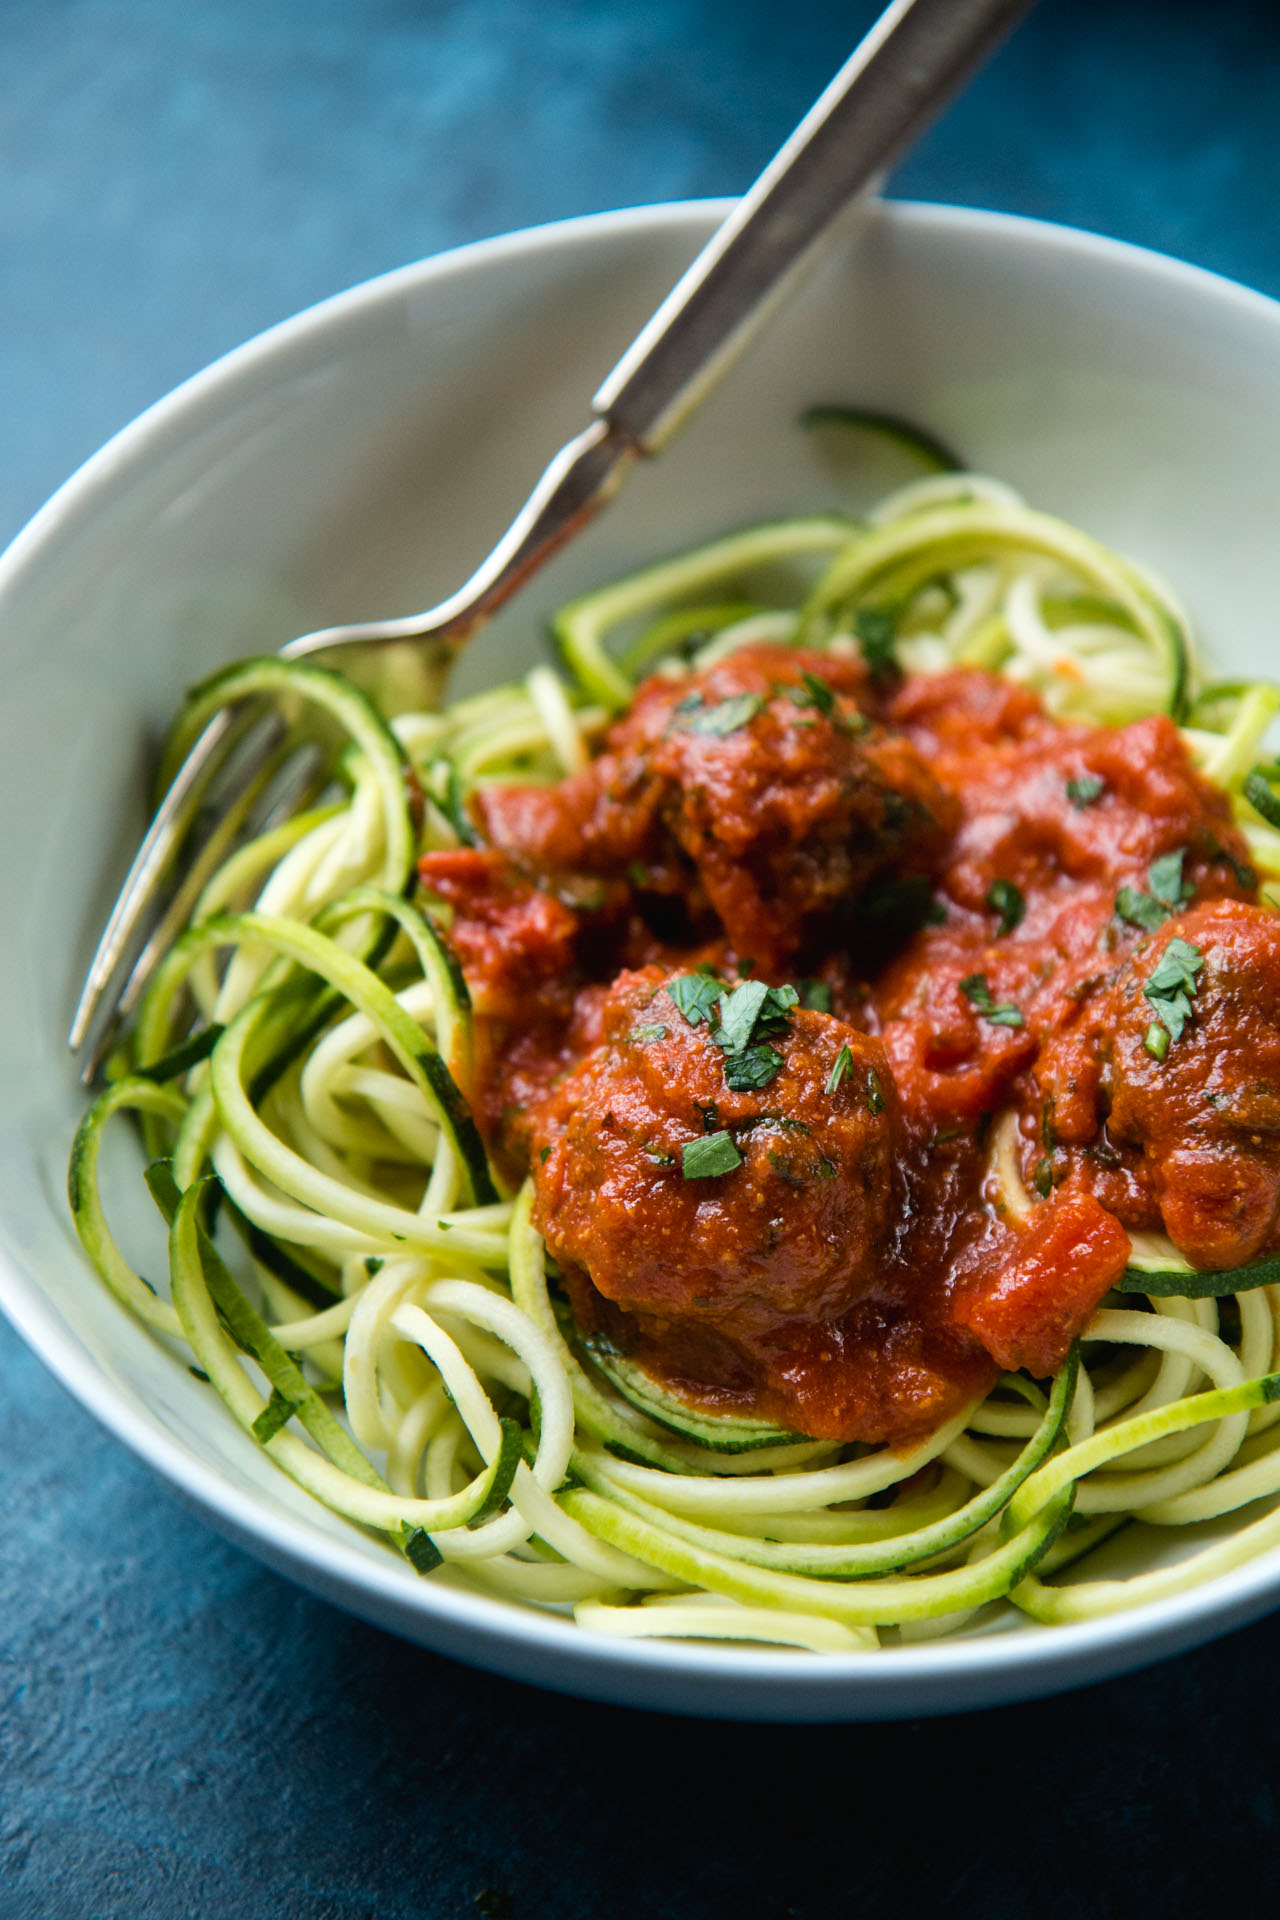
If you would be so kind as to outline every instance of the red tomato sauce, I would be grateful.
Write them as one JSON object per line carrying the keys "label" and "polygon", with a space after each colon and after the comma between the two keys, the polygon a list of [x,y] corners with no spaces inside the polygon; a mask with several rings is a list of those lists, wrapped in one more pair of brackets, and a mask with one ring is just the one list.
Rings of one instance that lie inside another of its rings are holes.
{"label": "red tomato sauce", "polygon": [[[512,1181],[533,1173],[536,1216],[584,1334],[605,1337],[692,1405],[758,1415],[812,1436],[907,1445],[963,1409],[1008,1367],[1050,1375],[1126,1264],[1130,1230],[1164,1229],[1195,1265],[1226,1268],[1280,1245],[1280,919],[1259,898],[1228,801],[1198,775],[1168,718],[1103,730],[1053,721],[1029,692],[974,669],[877,682],[852,658],[760,645],[681,679],[650,678],[587,770],[555,785],[488,788],[473,807],[482,847],[423,856],[427,897],[445,904],[476,1007],[480,1058],[470,1095],[497,1163]],[[1013,1112],[1030,1209],[1010,1209],[992,1172],[992,1123]]]}

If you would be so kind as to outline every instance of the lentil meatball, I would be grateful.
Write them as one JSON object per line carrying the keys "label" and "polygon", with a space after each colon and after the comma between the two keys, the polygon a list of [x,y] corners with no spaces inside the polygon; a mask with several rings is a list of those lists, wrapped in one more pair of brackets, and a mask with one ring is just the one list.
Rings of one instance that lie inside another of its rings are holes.
{"label": "lentil meatball", "polygon": [[705,1019],[693,1026],[671,994],[679,978],[650,967],[620,976],[603,1006],[604,1040],[566,1077],[540,1114],[533,1142],[537,1222],[560,1265],[586,1275],[594,1291],[628,1315],[719,1331],[733,1346],[776,1331],[782,1322],[820,1322],[841,1314],[871,1288],[896,1228],[894,1165],[900,1126],[896,1090],[880,1044],[826,1013],[793,1007],[765,1043],[780,1061],[768,1085],[734,1091],[731,1055],[714,1038]]}
{"label": "lentil meatball", "polygon": [[[1198,1267],[1222,1269],[1241,1264],[1280,1244],[1280,917],[1263,907],[1221,899],[1170,919],[1116,983],[1103,1019],[1114,1037],[1103,1070],[1103,1088],[1110,1101],[1108,1129],[1116,1140],[1142,1149],[1167,1231],[1185,1257]],[[1160,1059],[1160,1025],[1148,991],[1173,941],[1187,943],[1199,960],[1183,1029]],[[1155,1021],[1154,1052],[1146,1043]]]}
{"label": "lentil meatball", "polygon": [[655,677],[643,684],[630,711],[610,732],[605,751],[587,770],[555,788],[492,788],[477,800],[485,837],[536,871],[640,872],[639,888],[686,895],[693,912],[711,910],[735,952],[768,973],[840,922],[873,879],[891,872],[895,881],[927,874],[944,847],[958,810],[910,742],[866,721],[856,701],[865,670],[853,660],[783,647],[749,646],[679,681]]}

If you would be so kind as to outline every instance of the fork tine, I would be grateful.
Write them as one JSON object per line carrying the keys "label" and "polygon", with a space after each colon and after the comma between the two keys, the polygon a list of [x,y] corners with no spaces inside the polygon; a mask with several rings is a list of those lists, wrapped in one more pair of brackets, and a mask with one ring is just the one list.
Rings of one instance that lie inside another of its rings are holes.
{"label": "fork tine", "polygon": [[[279,805],[303,805],[308,789],[314,791],[320,758],[317,749],[308,743],[299,753],[282,756],[276,751],[286,729],[274,723],[237,768],[234,782],[227,782],[225,805],[178,882],[118,994],[115,1011],[118,1020],[124,1020],[134,1011],[158,964],[193,915],[206,884],[243,834],[255,835],[269,824],[256,810],[269,792],[271,815]],[[278,796],[274,790],[287,762],[290,788],[288,796]]]}
{"label": "fork tine", "polygon": [[134,1005],[175,925],[174,912],[189,907],[238,819],[238,802],[252,791],[281,736],[278,726],[236,768],[219,799],[218,814],[207,837],[181,877],[167,913],[162,904],[167,878],[177,856],[182,852],[209,788],[227,767],[232,748],[242,738],[253,711],[231,709],[216,716],[202,734],[167,791],[136,854],[91,963],[69,1034],[69,1045],[80,1059],[82,1081],[92,1080],[108,1050],[126,996]]}

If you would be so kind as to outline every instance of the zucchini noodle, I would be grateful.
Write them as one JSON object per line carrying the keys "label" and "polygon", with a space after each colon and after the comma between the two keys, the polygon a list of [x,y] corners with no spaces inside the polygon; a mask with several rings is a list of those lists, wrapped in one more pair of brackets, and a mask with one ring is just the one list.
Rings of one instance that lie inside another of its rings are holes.
{"label": "zucchini noodle", "polygon": [[[553,623],[563,666],[390,725],[340,676],[272,658],[223,671],[193,693],[173,729],[171,767],[213,712],[250,692],[296,715],[318,706],[347,736],[301,808],[226,855],[156,974],[73,1147],[68,1194],[84,1251],[119,1302],[203,1374],[235,1420],[287,1475],[350,1523],[382,1535],[414,1570],[538,1605],[572,1608],[583,1629],[602,1634],[763,1642],[831,1655],[961,1631],[998,1601],[1043,1622],[1084,1620],[1185,1589],[1280,1541],[1278,1511],[1146,1574],[1057,1581],[1124,1527],[1184,1528],[1280,1495],[1280,1263],[1243,1270],[1233,1302],[1214,1299],[1162,1235],[1135,1235],[1131,1266],[1052,1383],[1012,1376],[926,1439],[902,1450],[798,1439],[757,1420],[696,1414],[577,1337],[531,1220],[532,1192],[500,1189],[471,1113],[473,1003],[445,936],[407,896],[415,853],[472,843],[468,798],[485,784],[551,782],[582,769],[643,673],[679,677],[760,639],[854,652],[870,616],[892,616],[900,663],[915,673],[978,664],[1033,689],[1051,715],[1101,725],[1171,714],[1199,768],[1226,793],[1263,879],[1280,883],[1280,764],[1265,751],[1280,688],[1200,681],[1185,614],[1152,574],[983,476],[949,470],[937,443],[900,424],[827,408],[816,425],[884,434],[933,469],[857,518],[834,514],[780,521],[729,535],[576,600]],[[142,1133],[153,1194],[169,1225],[169,1288],[153,1291],[113,1238],[99,1187],[99,1151],[109,1122],[126,1114]],[[988,1190],[1014,1222],[1035,1210],[1019,1174],[1015,1115],[993,1127]]]}

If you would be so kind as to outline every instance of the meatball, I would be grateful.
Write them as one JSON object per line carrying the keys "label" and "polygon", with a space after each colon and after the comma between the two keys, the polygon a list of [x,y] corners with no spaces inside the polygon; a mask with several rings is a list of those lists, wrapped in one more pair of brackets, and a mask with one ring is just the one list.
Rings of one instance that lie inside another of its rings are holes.
{"label": "meatball", "polygon": [[944,847],[958,810],[908,741],[866,721],[855,698],[864,674],[855,661],[780,646],[747,647],[689,677],[646,681],[628,714],[612,728],[604,754],[586,771],[552,789],[489,789],[476,803],[486,837],[539,872],[639,873],[639,888],[686,895],[692,911],[713,911],[733,950],[767,972],[776,970],[835,923],[875,878],[891,873],[896,881],[928,874]]}
{"label": "meatball", "polygon": [[537,1222],[560,1265],[586,1275],[596,1293],[641,1324],[714,1331],[743,1351],[789,1322],[818,1322],[839,1315],[869,1290],[896,1231],[895,1158],[900,1128],[897,1095],[879,1043],[827,1014],[766,1000],[752,1031],[741,1017],[766,990],[752,982],[724,987],[718,1005],[699,1009],[687,983],[706,982],[704,1001],[716,988],[709,976],[674,976],[652,967],[620,976],[603,1006],[603,1041],[566,1077],[539,1115],[533,1143]]}
{"label": "meatball", "polygon": [[[1172,918],[1140,952],[1111,989],[1105,1019],[1113,1037],[1102,1067],[1102,1088],[1110,1102],[1108,1129],[1116,1141],[1142,1149],[1167,1231],[1185,1257],[1200,1268],[1226,1269],[1280,1246],[1280,916],[1267,908],[1222,899]],[[1180,992],[1172,1023],[1183,1030],[1171,1039],[1160,1012]]]}

